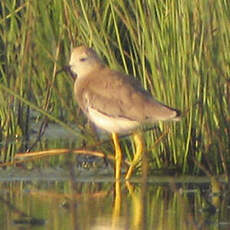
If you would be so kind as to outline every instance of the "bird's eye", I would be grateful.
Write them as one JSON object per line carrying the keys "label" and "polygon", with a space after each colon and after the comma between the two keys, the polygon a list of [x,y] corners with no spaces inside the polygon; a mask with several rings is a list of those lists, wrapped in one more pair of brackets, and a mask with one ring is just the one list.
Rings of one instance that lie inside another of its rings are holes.
{"label": "bird's eye", "polygon": [[80,58],[80,61],[83,62],[87,59],[85,58]]}

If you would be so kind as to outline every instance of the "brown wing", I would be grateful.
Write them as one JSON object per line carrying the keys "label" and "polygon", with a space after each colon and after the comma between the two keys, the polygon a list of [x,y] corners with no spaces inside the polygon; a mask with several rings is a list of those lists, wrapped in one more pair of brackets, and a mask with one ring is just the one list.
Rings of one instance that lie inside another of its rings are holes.
{"label": "brown wing", "polygon": [[172,119],[177,116],[177,111],[162,104],[157,101],[146,91],[140,87],[140,83],[131,77],[111,70],[107,68],[105,68],[98,73],[97,76],[90,76],[86,84],[84,85],[88,87],[83,87],[84,89],[77,93],[79,98],[80,96],[82,102],[84,99],[84,105],[87,104],[91,107],[109,116],[114,117],[123,117],[131,120],[142,121],[152,121]]}

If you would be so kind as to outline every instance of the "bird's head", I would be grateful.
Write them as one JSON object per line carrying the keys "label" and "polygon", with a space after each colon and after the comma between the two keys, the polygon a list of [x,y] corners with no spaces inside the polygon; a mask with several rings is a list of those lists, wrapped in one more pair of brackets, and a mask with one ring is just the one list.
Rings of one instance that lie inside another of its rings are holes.
{"label": "bird's head", "polygon": [[80,78],[86,76],[91,73],[104,66],[102,62],[99,58],[94,50],[85,46],[80,46],[78,47],[73,49],[72,53],[71,54],[69,65],[68,67],[72,77],[75,77],[73,76]]}

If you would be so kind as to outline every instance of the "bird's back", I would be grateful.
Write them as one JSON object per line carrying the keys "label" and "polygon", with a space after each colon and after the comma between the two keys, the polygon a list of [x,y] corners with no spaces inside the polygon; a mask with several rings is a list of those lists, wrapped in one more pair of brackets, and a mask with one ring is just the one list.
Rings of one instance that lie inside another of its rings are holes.
{"label": "bird's back", "polygon": [[156,100],[146,91],[141,87],[139,82],[132,77],[110,69],[105,67],[95,72],[91,72],[88,76],[83,79],[76,80],[75,85],[75,93],[77,101],[84,102],[80,104],[81,108],[85,111],[87,110],[86,105],[89,105],[94,109],[98,111],[111,117],[119,117],[125,118],[129,120],[141,122],[153,122],[163,120],[171,120],[176,119],[180,116],[180,112],[161,103]]}

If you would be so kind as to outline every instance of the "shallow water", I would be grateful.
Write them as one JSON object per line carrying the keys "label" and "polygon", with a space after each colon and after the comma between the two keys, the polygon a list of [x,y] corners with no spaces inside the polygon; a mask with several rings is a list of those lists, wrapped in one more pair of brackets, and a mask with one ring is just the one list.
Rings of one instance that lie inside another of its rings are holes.
{"label": "shallow water", "polygon": [[[78,163],[75,167],[76,156],[69,155],[65,158],[60,155],[49,160],[45,159],[25,163],[19,163],[14,167],[4,169],[0,168],[0,230],[41,230],[45,229],[56,230],[102,230],[106,229],[133,230],[156,230],[209,229],[230,229],[230,193],[228,187],[223,178],[195,177],[157,176],[145,178],[133,177],[130,183],[123,181],[115,183],[114,181],[112,165],[106,163],[103,158],[97,159],[91,156],[85,157],[77,156]],[[65,147],[74,148],[79,145],[72,136],[66,138],[69,142],[65,142],[65,136],[62,131],[59,138],[55,130],[60,131],[55,126],[48,129],[51,133],[51,137],[46,132],[47,141],[40,142],[36,149],[57,149]],[[15,152],[20,152],[21,145]],[[55,132],[55,139],[51,139]]]}
{"label": "shallow water", "polygon": [[23,174],[24,170],[15,168],[12,170],[0,170],[0,229],[8,229],[12,230],[21,229],[31,229],[35,230],[46,229],[58,230],[69,229],[89,230],[106,229],[152,229],[176,230],[185,229],[230,229],[230,224],[229,220],[230,208],[229,203],[230,199],[228,190],[224,189],[226,185],[218,179],[203,177],[150,177],[146,180],[142,178],[134,178],[132,182],[128,183],[123,181],[114,183],[112,176],[97,176],[90,174],[81,177],[79,172],[75,171],[74,174],[64,170],[54,169],[35,170]]}

